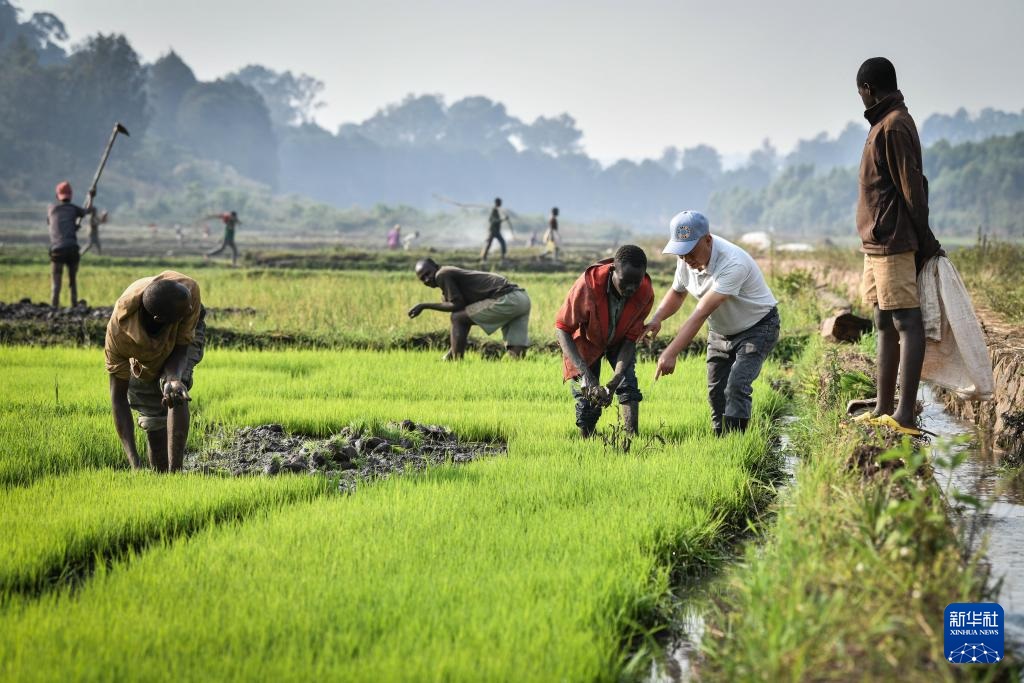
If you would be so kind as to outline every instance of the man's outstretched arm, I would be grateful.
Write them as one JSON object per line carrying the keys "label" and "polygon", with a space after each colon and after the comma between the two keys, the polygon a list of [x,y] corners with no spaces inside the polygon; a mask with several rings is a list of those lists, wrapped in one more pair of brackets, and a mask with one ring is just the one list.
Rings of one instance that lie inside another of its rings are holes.
{"label": "man's outstretched arm", "polygon": [[693,312],[680,328],[675,337],[659,357],[655,378],[674,373],[677,357],[692,341],[707,319],[729,296],[713,291],[709,291],[699,301]]}
{"label": "man's outstretched arm", "polygon": [[644,327],[644,336],[653,340],[660,332],[663,322],[675,314],[681,306],[687,295],[685,290],[681,293],[670,287],[664,296],[654,314]]}
{"label": "man's outstretched arm", "polygon": [[450,313],[465,309],[464,307],[452,302],[430,303],[418,303],[408,311],[409,318],[415,318],[419,316],[423,310],[431,310]]}
{"label": "man's outstretched arm", "polygon": [[118,437],[133,469],[139,469],[142,465],[136,448],[134,436],[134,423],[127,396],[129,380],[110,375],[110,391],[112,410],[115,428]]}

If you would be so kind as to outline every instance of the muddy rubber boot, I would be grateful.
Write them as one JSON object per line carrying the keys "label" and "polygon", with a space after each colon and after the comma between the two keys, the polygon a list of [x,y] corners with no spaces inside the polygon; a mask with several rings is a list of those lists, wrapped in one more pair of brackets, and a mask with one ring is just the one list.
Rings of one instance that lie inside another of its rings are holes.
{"label": "muddy rubber boot", "polygon": [[639,407],[638,402],[632,402],[628,403],[624,403],[620,405],[620,412],[624,430],[628,433],[634,435],[638,434]]}
{"label": "muddy rubber boot", "polygon": [[580,426],[579,429],[580,437],[584,439],[588,439],[593,437],[597,426],[584,427],[586,426]]}
{"label": "muddy rubber boot", "polygon": [[740,418],[725,416],[723,420],[723,435],[732,432],[745,432],[749,422],[749,418]]}

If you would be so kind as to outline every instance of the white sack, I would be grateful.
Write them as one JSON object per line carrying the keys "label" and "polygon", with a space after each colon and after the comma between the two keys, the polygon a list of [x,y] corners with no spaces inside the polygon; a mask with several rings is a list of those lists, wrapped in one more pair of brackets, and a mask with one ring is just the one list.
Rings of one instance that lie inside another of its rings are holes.
{"label": "white sack", "polygon": [[926,339],[926,349],[921,378],[957,393],[961,397],[968,400],[990,400],[995,392],[991,362],[982,329],[977,319],[969,294],[953,264],[945,256],[936,256],[927,261],[918,276],[918,288]]}

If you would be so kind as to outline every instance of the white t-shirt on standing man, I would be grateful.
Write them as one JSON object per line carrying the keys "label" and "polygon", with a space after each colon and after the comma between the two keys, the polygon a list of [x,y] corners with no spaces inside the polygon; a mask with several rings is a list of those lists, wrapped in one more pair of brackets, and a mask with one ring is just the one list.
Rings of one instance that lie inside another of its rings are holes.
{"label": "white t-shirt on standing man", "polygon": [[679,259],[672,288],[679,293],[687,292],[698,300],[711,290],[729,297],[709,316],[709,326],[711,330],[724,336],[730,336],[748,329],[757,323],[777,305],[777,301],[769,288],[759,267],[751,256],[740,247],[717,235],[712,235],[712,254],[706,269],[702,271],[691,269],[683,259]]}

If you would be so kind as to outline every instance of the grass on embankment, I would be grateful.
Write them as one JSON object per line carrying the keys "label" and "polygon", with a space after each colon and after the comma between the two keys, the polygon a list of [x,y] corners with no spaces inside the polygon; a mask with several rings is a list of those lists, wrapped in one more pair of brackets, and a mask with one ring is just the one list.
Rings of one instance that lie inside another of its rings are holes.
{"label": "grass on embankment", "polygon": [[789,430],[800,459],[794,484],[786,490],[775,522],[763,544],[749,549],[745,561],[727,576],[726,591],[704,643],[709,659],[704,675],[714,680],[951,680],[964,676],[1003,676],[1002,665],[971,673],[946,663],[943,651],[943,610],[948,603],[985,600],[984,575],[973,559],[965,563],[963,545],[938,488],[928,472],[925,452],[914,453],[908,446],[892,454],[904,457],[907,467],[867,479],[860,469],[847,470],[847,460],[857,444],[875,440],[866,429],[842,426],[842,377],[820,343],[809,348],[797,375],[802,387],[797,400],[798,419]]}
{"label": "grass on embankment", "polygon": [[[763,495],[750,473],[762,470],[767,457],[766,416],[778,403],[760,381],[757,387],[759,418],[748,435],[714,440],[708,426],[703,359],[688,359],[650,392],[651,364],[640,365],[642,429],[661,430],[671,443],[653,453],[624,455],[607,452],[600,443],[573,440],[572,402],[550,358],[494,363],[473,359],[451,367],[426,354],[212,352],[197,373],[195,410],[208,420],[243,425],[275,420],[295,429],[324,432],[351,421],[413,420],[443,423],[472,438],[500,435],[508,439],[509,456],[366,486],[350,497],[327,497],[239,524],[224,524],[185,539],[149,547],[140,557],[117,562],[81,585],[74,595],[49,593],[36,600],[13,600],[0,616],[0,679],[315,679],[613,679],[629,666],[623,643],[650,628],[672,571],[713,560],[723,542],[738,533],[751,506]],[[95,530],[115,535],[125,522],[96,517]],[[6,351],[15,362],[54,350],[17,349]],[[61,350],[69,365],[91,353],[86,350]],[[111,430],[108,416],[96,415],[90,428]],[[178,503],[171,500],[159,514],[173,521]],[[125,504],[141,518],[152,514],[129,498]],[[91,375],[84,371],[76,380],[88,385]],[[78,505],[73,497],[50,505]],[[160,479],[172,490],[179,478]],[[93,387],[97,402],[105,387]],[[18,533],[34,533],[29,522]]]}

